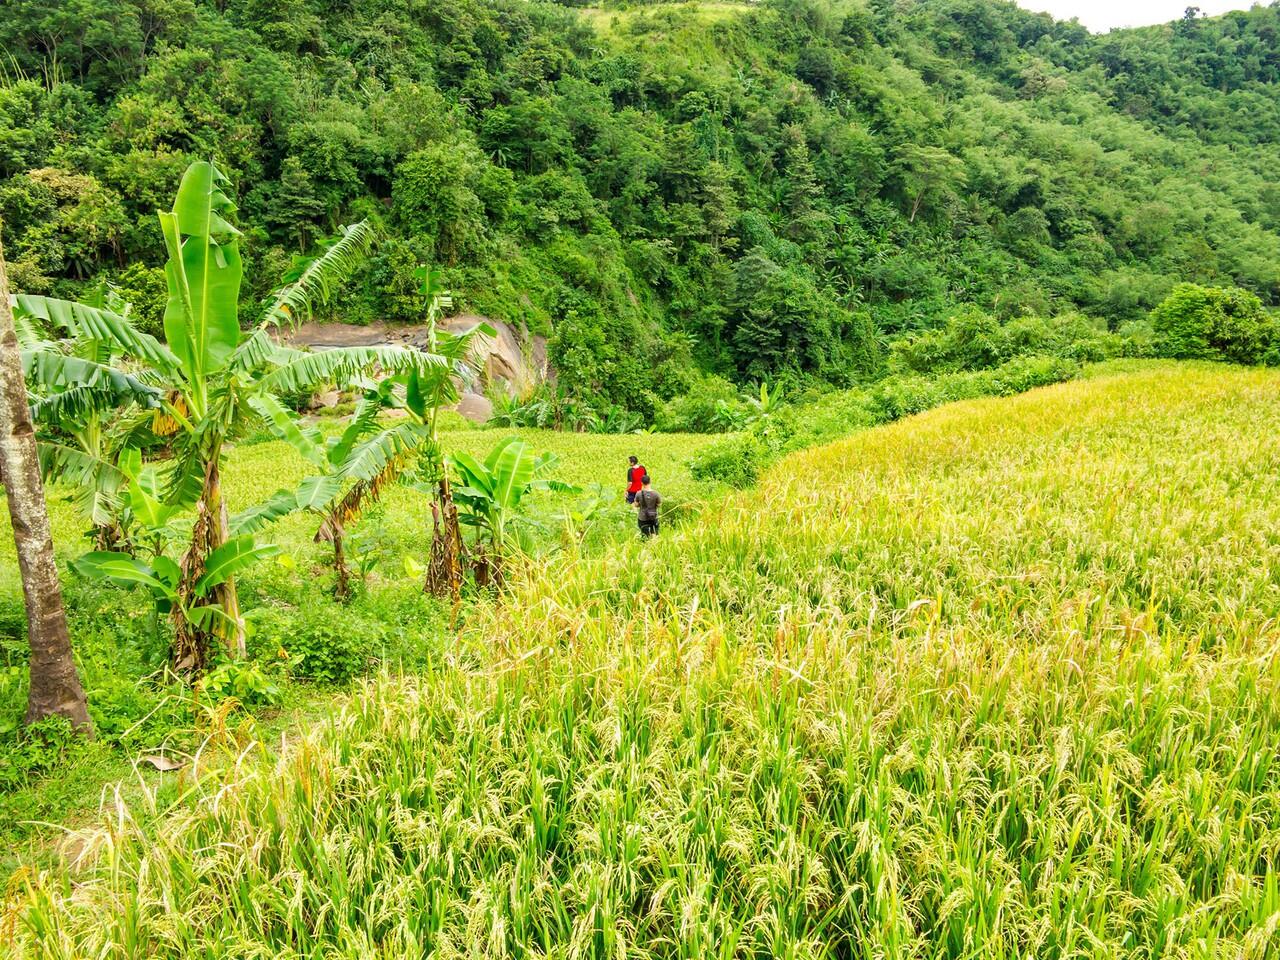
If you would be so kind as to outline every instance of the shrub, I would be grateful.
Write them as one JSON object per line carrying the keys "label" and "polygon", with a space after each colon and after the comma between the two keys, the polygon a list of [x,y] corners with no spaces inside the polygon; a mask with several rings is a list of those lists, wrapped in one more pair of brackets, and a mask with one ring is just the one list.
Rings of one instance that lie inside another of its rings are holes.
{"label": "shrub", "polygon": [[884,423],[924,411],[943,402],[944,392],[936,379],[920,376],[907,377],[891,377],[874,386],[868,395],[868,407],[876,423]]}
{"label": "shrub", "polygon": [[293,676],[328,683],[343,683],[367,671],[383,638],[383,626],[375,619],[362,616],[353,608],[338,608],[331,600],[307,596],[296,610],[269,609],[256,612],[253,648],[256,655],[265,660],[287,655]]}
{"label": "shrub", "polygon": [[213,704],[228,698],[234,698],[246,707],[277,706],[283,698],[283,692],[273,671],[254,661],[229,661],[221,664],[204,676],[199,682],[201,691]]}
{"label": "shrub", "polygon": [[753,483],[761,471],[780,456],[793,451],[834,441],[859,429],[900,419],[945,403],[982,396],[1005,396],[1076,377],[1080,369],[1079,363],[1061,356],[1019,356],[990,370],[956,372],[936,377],[914,375],[889,377],[872,386],[829,394],[805,405],[787,407],[753,425],[747,432],[709,444],[690,461],[691,473],[699,480],[720,480],[740,488]]}
{"label": "shrub", "polygon": [[1151,318],[1157,355],[1175,359],[1199,359],[1227,361],[1243,364],[1275,363],[1279,341],[1276,319],[1267,313],[1256,295],[1238,288],[1216,288],[1185,283],[1177,285],[1167,298],[1152,311]]}
{"label": "shrub", "polygon": [[10,737],[0,740],[0,790],[8,791],[24,786],[58,768],[78,749],[81,740],[64,717],[50,716],[18,730]]}
{"label": "shrub", "polygon": [[880,382],[869,392],[868,407],[876,422],[883,423],[909,416],[946,403],[983,396],[1008,396],[1041,386],[1073,378],[1079,371],[1079,365],[1072,360],[1053,356],[1026,356],[1015,358],[993,369],[961,372],[935,378],[915,377],[893,377]]}
{"label": "shrub", "polygon": [[382,646],[377,652],[381,660],[404,669],[424,670],[440,650],[451,619],[450,607],[424,593],[420,578],[413,576],[405,579],[386,583],[378,591],[369,591],[357,604],[347,608],[358,607],[358,612],[375,623],[392,625],[381,638]]}
{"label": "shrub", "polygon": [[1155,334],[1149,317],[1144,319],[1131,321],[1122,324],[1116,332],[1115,336],[1120,348],[1116,356],[1130,358],[1152,358],[1157,356]]}
{"label": "shrub", "polygon": [[1095,362],[1134,354],[1137,347],[1124,336],[1108,332],[1101,321],[1075,313],[1049,317],[1030,315],[1013,318],[1002,324],[975,308],[966,308],[949,319],[944,327],[901,340],[893,345],[892,368],[900,373],[933,374],[990,369],[1022,356],[1052,356],[1079,362]]}
{"label": "shrub", "polygon": [[1015,358],[995,369],[975,378],[979,389],[971,395],[1007,396],[1071,379],[1080,373],[1080,365],[1071,359],[1055,356],[1025,356]]}
{"label": "shrub", "polygon": [[896,342],[892,347],[891,368],[903,372],[927,373],[984,368],[996,365],[1003,359],[1004,341],[1001,325],[997,319],[976,308],[966,307],[950,317],[942,328],[928,331]]}
{"label": "shrub", "polygon": [[713,375],[708,375],[695,382],[686,394],[670,400],[655,412],[655,428],[661,432],[723,433],[739,429],[749,416],[750,407],[739,395],[735,386],[723,378]]}
{"label": "shrub", "polygon": [[769,459],[769,452],[763,443],[752,433],[741,433],[715,442],[702,449],[690,461],[690,470],[694,478],[701,481],[721,481],[737,488],[744,488],[754,483]]}

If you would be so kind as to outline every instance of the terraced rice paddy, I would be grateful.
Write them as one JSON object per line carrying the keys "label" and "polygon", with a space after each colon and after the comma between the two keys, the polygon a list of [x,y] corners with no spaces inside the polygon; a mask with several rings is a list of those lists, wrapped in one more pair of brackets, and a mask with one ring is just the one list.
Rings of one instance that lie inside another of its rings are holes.
{"label": "terraced rice paddy", "polygon": [[69,875],[32,876],[15,885],[0,936],[19,957],[457,957],[1260,958],[1280,956],[1280,712],[1277,619],[1280,609],[1280,376],[1270,372],[1164,366],[1048,388],[1014,398],[960,403],[782,461],[760,484],[652,543],[565,557],[527,572],[504,601],[486,608],[426,676],[375,681],[334,720],[269,762],[252,754],[191,786],[196,795],[168,816],[132,818],[121,810],[79,841],[85,864]]}

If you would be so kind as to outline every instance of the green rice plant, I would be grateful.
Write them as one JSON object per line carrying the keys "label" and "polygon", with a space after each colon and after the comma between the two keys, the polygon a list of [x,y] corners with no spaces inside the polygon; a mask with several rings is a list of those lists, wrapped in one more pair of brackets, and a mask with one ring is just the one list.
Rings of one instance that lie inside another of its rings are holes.
{"label": "green rice plant", "polygon": [[1151,365],[1004,398],[963,401],[785,459],[765,474],[754,497],[720,499],[698,519],[652,540],[563,555],[512,573],[506,598],[477,607],[451,650],[420,677],[378,676],[331,720],[285,746],[198,765],[185,798],[153,813],[108,804],[100,824],[77,834],[78,868],[20,875],[10,891],[5,946],[13,956],[855,958],[1270,958],[1280,952],[1280,658],[1275,657],[1280,609],[1280,374],[1209,366]]}

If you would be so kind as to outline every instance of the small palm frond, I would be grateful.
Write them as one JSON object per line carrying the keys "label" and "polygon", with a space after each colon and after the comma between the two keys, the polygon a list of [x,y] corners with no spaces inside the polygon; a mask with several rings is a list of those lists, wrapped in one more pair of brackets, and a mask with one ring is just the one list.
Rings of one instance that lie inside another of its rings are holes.
{"label": "small palm frond", "polygon": [[447,362],[443,357],[400,346],[364,346],[333,349],[310,353],[296,352],[296,356],[262,377],[260,384],[273,393],[301,393],[329,383],[344,384],[356,378],[370,368],[376,366],[389,375],[411,370],[425,370],[445,366]]}
{"label": "small palm frond", "polygon": [[429,429],[412,421],[403,421],[357,444],[341,467],[340,474],[343,478],[369,482],[384,472],[388,464],[421,448],[430,438]]}
{"label": "small palm frond", "polygon": [[395,481],[406,468],[410,460],[410,450],[401,450],[386,461],[379,472],[367,480],[360,480],[347,491],[325,518],[315,536],[315,542],[330,541],[336,532],[359,518],[365,508],[378,500],[385,486]]}
{"label": "small palm frond", "polygon": [[326,303],[331,299],[337,286],[354,272],[367,256],[376,238],[375,230],[365,220],[344,228],[338,238],[320,255],[312,258],[297,258],[285,279],[285,285],[276,291],[260,322],[267,326],[292,325],[309,318],[314,302]]}
{"label": "small palm frond", "polygon": [[262,417],[273,434],[286,442],[306,460],[322,469],[326,468],[328,460],[320,432],[313,427],[304,426],[294,414],[269,393],[260,392],[249,397],[248,405]]}
{"label": "small palm frond", "polygon": [[317,542],[333,539],[334,534],[358,518],[367,506],[377,501],[386,485],[394,482],[413,465],[415,453],[431,444],[429,429],[416,422],[401,422],[367,439],[354,448],[337,476],[342,480],[355,479],[355,483],[328,512],[315,537]]}
{"label": "small palm frond", "polygon": [[230,519],[230,529],[233,536],[256,532],[283,517],[299,510],[323,511],[341,491],[341,480],[336,476],[312,476],[304,478],[296,490],[279,490],[264,502],[239,513]]}
{"label": "small palm frond", "polygon": [[264,366],[281,352],[283,348],[276,342],[267,326],[261,326],[244,338],[234,351],[229,364],[233,370],[244,372],[256,370]]}
{"label": "small palm frond", "polygon": [[38,421],[52,423],[83,422],[89,418],[133,402],[147,409],[160,406],[161,390],[131,375],[104,364],[52,350],[36,349],[23,352],[23,366],[28,386],[36,396],[32,403],[32,416]]}
{"label": "small palm frond", "polygon": [[75,302],[31,295],[15,295],[12,299],[15,315],[24,317],[29,327],[32,321],[41,321],[53,330],[64,331],[73,339],[102,341],[113,345],[128,356],[147,362],[163,373],[175,372],[179,366],[177,359],[167,347],[155,338],[138,330],[127,318],[107,310]]}
{"label": "small palm frond", "polygon": [[196,503],[199,499],[204,487],[206,463],[198,442],[194,439],[186,443],[180,445],[176,455],[170,463],[165,482],[164,501],[168,506],[186,506]]}
{"label": "small palm frond", "polygon": [[361,400],[348,425],[340,436],[330,441],[326,455],[330,463],[340,465],[345,463],[359,440],[377,428],[378,423],[377,419],[384,408],[381,397],[367,396]]}
{"label": "small palm frond", "polygon": [[25,350],[48,344],[47,340],[37,328],[30,314],[19,312],[15,306],[13,316],[16,334],[20,349]]}
{"label": "small palm frond", "polygon": [[80,449],[56,443],[42,441],[38,445],[38,456],[43,477],[48,482],[74,487],[73,496],[78,508],[96,524],[109,523],[119,507],[121,492],[128,483],[128,478],[115,464]]}
{"label": "small palm frond", "polygon": [[154,417],[153,410],[147,409],[130,413],[114,418],[110,430],[110,443],[113,449],[136,448],[143,448],[155,438],[152,428]]}

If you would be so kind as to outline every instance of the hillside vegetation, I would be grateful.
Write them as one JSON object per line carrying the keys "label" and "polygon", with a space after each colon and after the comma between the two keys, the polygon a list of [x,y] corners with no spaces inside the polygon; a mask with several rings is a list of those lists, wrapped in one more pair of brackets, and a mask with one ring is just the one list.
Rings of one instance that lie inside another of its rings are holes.
{"label": "hillside vegetation", "polygon": [[1013,398],[965,401],[783,460],[750,492],[660,540],[532,568],[417,680],[382,679],[270,766],[247,754],[233,767],[193,785],[195,801],[156,821],[117,815],[78,845],[95,865],[76,879],[32,876],[12,900],[18,956],[178,956],[919,957],[1272,957],[1280,912],[1277,618],[1280,557],[1280,378],[1275,373],[1183,364],[1111,370]]}
{"label": "hillside vegetation", "polygon": [[384,229],[376,257],[329,310],[347,319],[420,320],[416,267],[439,262],[462,307],[548,333],[562,391],[602,409],[611,403],[647,416],[713,371],[741,383],[780,376],[847,386],[879,375],[886,340],[941,325],[962,304],[1005,319],[1083,311],[1111,329],[1143,319],[1177,281],[1246,287],[1271,306],[1280,303],[1280,95],[1280,6],[1101,37],[994,0],[725,3],[584,7],[504,0],[15,0],[0,23],[6,59],[0,92],[0,206],[16,289],[67,295],[109,280],[153,327],[164,304],[161,237],[155,219],[190,159],[213,157],[235,184],[250,271],[245,300],[260,299],[291,258],[353,220],[369,216]]}

